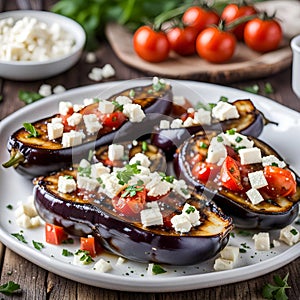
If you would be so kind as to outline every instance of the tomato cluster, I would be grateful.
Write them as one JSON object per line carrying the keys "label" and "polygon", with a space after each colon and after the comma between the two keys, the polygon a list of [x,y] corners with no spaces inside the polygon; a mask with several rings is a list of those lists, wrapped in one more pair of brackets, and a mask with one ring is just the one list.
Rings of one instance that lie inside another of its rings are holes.
{"label": "tomato cluster", "polygon": [[248,47],[256,51],[263,52],[268,52],[277,49],[282,39],[282,32],[281,27],[274,17],[270,17],[265,13],[259,13],[254,6],[246,4],[241,5],[235,4],[228,4],[219,16],[215,11],[207,6],[192,6],[185,10],[181,18],[180,24],[164,30],[156,30],[150,26],[146,25],[139,28],[135,33],[133,37],[133,44],[135,52],[143,59],[150,62],[161,62],[167,59],[171,50],[182,56],[192,55],[197,54],[204,59],[213,63],[222,63],[231,59],[235,51],[237,40],[245,42]]}

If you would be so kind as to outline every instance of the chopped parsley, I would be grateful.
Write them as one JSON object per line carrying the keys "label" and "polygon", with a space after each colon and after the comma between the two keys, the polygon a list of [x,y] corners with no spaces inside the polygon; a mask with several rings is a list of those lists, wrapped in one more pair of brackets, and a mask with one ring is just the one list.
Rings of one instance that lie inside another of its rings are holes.
{"label": "chopped parsley", "polygon": [[38,93],[34,92],[20,90],[18,94],[19,99],[25,103],[27,105],[37,101],[43,98],[43,96]]}
{"label": "chopped parsley", "polygon": [[63,176],[67,179],[73,179],[73,176],[69,175],[68,175]]}
{"label": "chopped parsley", "polygon": [[163,82],[161,81],[163,80],[158,79],[158,81],[154,83],[153,84],[152,86],[153,90],[157,92],[165,88],[166,84]]}
{"label": "chopped parsley", "polygon": [[219,142],[223,142],[224,141],[223,137],[219,136],[217,136],[217,141]]}
{"label": "chopped parsley", "polygon": [[212,107],[211,105],[216,105],[214,104],[204,104],[200,102],[198,102],[195,106],[195,110],[203,109],[207,111],[211,111]]}
{"label": "chopped parsley", "polygon": [[43,243],[34,241],[33,239],[32,241],[33,245],[35,249],[40,250],[45,247]]}
{"label": "chopped parsley", "polygon": [[14,207],[10,204],[9,204],[5,207],[8,209],[12,210],[13,208]]}
{"label": "chopped parsley", "polygon": [[166,273],[167,271],[160,266],[161,265],[155,264],[154,264],[152,268],[152,273],[155,275]]}
{"label": "chopped parsley", "polygon": [[226,133],[230,135],[234,135],[236,132],[236,130],[234,129],[228,129],[230,130],[226,130]]}
{"label": "chopped parsley", "polygon": [[129,96],[130,98],[134,98],[135,94],[135,90],[133,89],[132,88],[129,92]]}
{"label": "chopped parsley", "polygon": [[271,284],[267,284],[263,287],[262,292],[262,296],[266,299],[274,299],[287,300],[288,298],[288,296],[286,294],[286,289],[291,287],[289,286],[287,280],[288,282],[289,273],[282,279],[279,275],[275,275],[273,278],[275,285]]}
{"label": "chopped parsley", "polygon": [[73,256],[74,254],[70,251],[66,249],[63,249],[62,251],[62,255],[68,257],[69,256]]}
{"label": "chopped parsley", "polygon": [[79,165],[78,170],[79,175],[85,177],[89,177],[90,179],[91,175],[91,167],[90,165],[86,167],[80,167]]}
{"label": "chopped parsley", "polygon": [[15,283],[16,282],[11,281],[7,282],[7,283],[0,286],[0,292],[4,294],[5,295],[9,296],[11,295],[20,289],[20,285]]}
{"label": "chopped parsley", "polygon": [[292,229],[289,231],[293,234],[291,235],[295,235],[294,236],[298,234],[298,231],[296,229]]}
{"label": "chopped parsley", "polygon": [[18,239],[20,241],[26,244],[27,244],[27,242],[24,236],[20,233],[12,233],[11,235]]}
{"label": "chopped parsley", "polygon": [[221,96],[219,100],[220,101],[224,102],[228,102],[228,97],[222,96]]}
{"label": "chopped parsley", "polygon": [[243,138],[239,136],[238,137],[237,136],[235,140],[238,144],[239,143],[243,140]]}
{"label": "chopped parsley", "polygon": [[137,184],[131,185],[125,188],[125,190],[121,195],[122,199],[123,198],[129,195],[131,197],[135,196],[137,193],[138,192],[145,190],[143,186],[140,186],[144,183],[142,182],[138,182]]}
{"label": "chopped parsley", "polygon": [[278,164],[274,162],[270,165],[273,166],[278,167]]}
{"label": "chopped parsley", "polygon": [[255,85],[249,86],[244,88],[245,91],[255,94],[258,94],[259,90],[259,86],[257,84],[253,84]]}
{"label": "chopped parsley", "polygon": [[191,206],[189,206],[188,209],[187,209],[184,211],[188,214],[196,212],[195,211],[195,207]]}
{"label": "chopped parsley", "polygon": [[205,143],[203,142],[199,142],[201,143],[199,144],[200,148],[207,149],[208,147],[209,146]]}
{"label": "chopped parsley", "polygon": [[138,174],[142,171],[138,169],[138,165],[140,164],[136,163],[135,164],[127,165],[125,165],[125,170],[119,171],[117,171],[117,177],[119,180],[119,182],[118,183],[122,185],[127,184],[132,177],[133,175]]}
{"label": "chopped parsley", "polygon": [[74,239],[70,238],[68,238],[64,240],[63,239],[62,244],[74,244]]}
{"label": "chopped parsley", "polygon": [[78,250],[75,254],[75,255],[79,255],[80,257],[80,261],[84,264],[89,264],[93,262],[94,261],[90,255],[89,251],[82,250]]}
{"label": "chopped parsley", "polygon": [[175,178],[174,176],[170,175],[169,176],[162,172],[161,172],[158,174],[162,177],[161,181],[165,181],[169,183],[173,183],[173,182]]}
{"label": "chopped parsley", "polygon": [[269,82],[267,82],[264,87],[264,91],[266,94],[270,94],[274,93],[274,90],[272,86]]}
{"label": "chopped parsley", "polygon": [[89,162],[92,161],[93,155],[94,155],[94,151],[93,150],[89,150],[88,156],[88,160]]}
{"label": "chopped parsley", "polygon": [[123,111],[123,105],[119,103],[115,100],[114,101],[113,99],[112,104],[115,106],[114,111]]}
{"label": "chopped parsley", "polygon": [[149,151],[148,150],[148,144],[145,140],[144,142],[143,140],[142,145],[141,147],[143,152]]}
{"label": "chopped parsley", "polygon": [[38,137],[40,135],[34,126],[30,123],[23,123],[23,126],[28,133],[29,131],[29,135],[27,137],[29,138],[34,137]]}

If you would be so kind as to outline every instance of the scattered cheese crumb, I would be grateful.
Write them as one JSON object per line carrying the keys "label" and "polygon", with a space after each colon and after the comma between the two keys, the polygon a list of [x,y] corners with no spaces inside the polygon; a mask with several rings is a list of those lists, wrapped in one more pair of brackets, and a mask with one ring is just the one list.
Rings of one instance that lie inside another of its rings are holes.
{"label": "scattered cheese crumb", "polygon": [[100,260],[96,262],[93,269],[99,272],[104,273],[108,272],[108,271],[112,270],[112,266],[110,262],[108,262],[101,258]]}
{"label": "scattered cheese crumb", "polygon": [[66,88],[65,87],[61,85],[58,85],[53,88],[53,93],[56,94],[62,93],[66,91]]}
{"label": "scattered cheese crumb", "polygon": [[85,60],[86,62],[91,64],[96,62],[97,60],[96,54],[93,52],[89,52],[86,54],[86,58]]}
{"label": "scattered cheese crumb", "polygon": [[51,95],[52,93],[51,89],[52,89],[51,85],[47,84],[42,84],[39,89],[38,92],[41,96],[46,97]]}

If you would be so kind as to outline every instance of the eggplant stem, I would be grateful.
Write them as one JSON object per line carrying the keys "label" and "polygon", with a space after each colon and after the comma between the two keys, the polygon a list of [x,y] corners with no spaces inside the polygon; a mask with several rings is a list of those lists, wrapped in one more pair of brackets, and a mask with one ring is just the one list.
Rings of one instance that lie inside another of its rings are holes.
{"label": "eggplant stem", "polygon": [[12,150],[10,159],[6,162],[1,165],[5,168],[8,168],[14,166],[14,167],[25,160],[24,155],[19,151],[13,151]]}

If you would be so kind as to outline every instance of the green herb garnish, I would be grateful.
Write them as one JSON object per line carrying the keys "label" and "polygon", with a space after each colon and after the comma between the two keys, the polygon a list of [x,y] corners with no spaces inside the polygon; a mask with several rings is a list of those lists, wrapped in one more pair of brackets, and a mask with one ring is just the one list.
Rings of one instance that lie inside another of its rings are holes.
{"label": "green herb garnish", "polygon": [[16,282],[10,281],[9,282],[0,286],[0,292],[4,294],[5,295],[9,296],[11,295],[20,289],[20,285],[15,283]]}
{"label": "green herb garnish", "polygon": [[78,171],[79,175],[85,177],[89,177],[90,179],[91,175],[91,166],[86,166],[88,167],[78,167]]}
{"label": "green herb garnish", "polygon": [[114,105],[115,106],[114,111],[123,111],[123,105],[119,103],[115,100],[112,101],[112,102]]}
{"label": "green herb garnish", "polygon": [[132,88],[129,92],[129,96],[130,98],[134,98],[135,94],[135,90],[133,89]]}
{"label": "green herb garnish", "polygon": [[166,273],[167,271],[163,269],[160,265],[156,264],[154,264],[152,268],[152,273],[155,275]]}
{"label": "green herb garnish", "polygon": [[136,163],[135,164],[127,165],[125,165],[125,170],[119,171],[117,171],[117,177],[119,180],[119,184],[123,185],[128,183],[130,179],[131,179],[133,175],[138,174],[142,171],[137,167],[141,164]]}
{"label": "green herb garnish", "polygon": [[40,135],[33,125],[30,123],[23,123],[23,126],[28,133],[29,131],[29,135],[27,137],[29,138],[34,137],[38,137]]}
{"label": "green herb garnish", "polygon": [[185,211],[187,214],[194,213],[196,209],[194,208],[196,207],[190,206],[189,205],[188,209],[185,210]]}
{"label": "green herb garnish", "polygon": [[137,193],[138,192],[143,191],[144,187],[137,183],[138,184],[131,185],[125,188],[125,192],[122,193],[121,197],[123,198],[129,195],[131,197],[135,196]]}
{"label": "green herb garnish", "polygon": [[43,97],[43,96],[38,93],[34,92],[25,91],[21,90],[18,94],[19,99],[27,104],[27,105],[37,101],[45,97]]}
{"label": "green herb garnish", "polygon": [[26,244],[27,244],[27,242],[23,235],[20,233],[12,233],[11,235],[18,239],[20,241]]}
{"label": "green herb garnish", "polygon": [[63,249],[62,251],[62,255],[68,257],[69,256],[73,256],[74,254],[70,251],[66,249]]}
{"label": "green herb garnish", "polygon": [[68,175],[63,176],[67,179],[73,179],[73,176],[69,175]]}
{"label": "green herb garnish", "polygon": [[161,181],[165,181],[169,183],[173,183],[173,182],[175,178],[174,176],[170,175],[166,175],[165,173],[161,172],[158,174],[162,177]]}
{"label": "green herb garnish", "polygon": [[238,144],[239,143],[243,140],[243,138],[239,136],[238,137],[237,136],[235,140]]}
{"label": "green herb garnish", "polygon": [[274,93],[274,90],[272,86],[269,82],[267,82],[264,87],[264,90],[266,94],[270,94]]}
{"label": "green herb garnish", "polygon": [[211,111],[212,108],[211,108],[210,104],[206,105],[208,104],[204,104],[200,102],[198,102],[195,106],[195,110],[203,109],[207,111]]}
{"label": "green herb garnish", "polygon": [[209,146],[205,143],[203,142],[199,142],[201,143],[199,144],[200,148],[207,149],[208,147]]}
{"label": "green herb garnish", "polygon": [[244,90],[254,94],[258,94],[259,90],[259,86],[257,84],[253,84],[255,85],[249,86],[244,88]]}
{"label": "green herb garnish", "polygon": [[163,82],[161,81],[163,80],[158,79],[158,81],[152,85],[153,90],[157,92],[164,88],[165,88],[166,84]]}
{"label": "green herb garnish", "polygon": [[88,157],[88,161],[91,162],[94,154],[94,151],[93,150],[89,150]]}
{"label": "green herb garnish", "polygon": [[142,141],[142,143],[141,147],[143,152],[144,152],[148,151],[148,143],[146,141]]}
{"label": "green herb garnish", "polygon": [[289,273],[282,279],[279,275],[275,275],[273,278],[275,285],[271,284],[266,284],[263,288],[262,292],[262,296],[266,299],[283,300],[287,300],[288,298],[288,296],[286,294],[286,289],[291,287],[289,286],[287,280],[288,282]]}
{"label": "green herb garnish", "polygon": [[295,235],[294,236],[298,234],[298,231],[296,229],[292,229],[289,231],[293,234],[291,235]]}
{"label": "green herb garnish", "polygon": [[10,204],[9,204],[5,207],[8,209],[12,210],[13,208],[14,207]]}
{"label": "green herb garnish", "polygon": [[32,240],[33,245],[35,249],[40,250],[43,248],[44,248],[44,244],[40,242],[35,242],[37,241]]}
{"label": "green herb garnish", "polygon": [[76,255],[81,255],[80,257],[80,261],[84,264],[89,264],[93,262],[94,261],[90,255],[89,251],[82,250],[78,250],[75,254]]}
{"label": "green herb garnish", "polygon": [[247,250],[243,248],[239,248],[239,252],[242,253],[246,253],[247,251]]}
{"label": "green herb garnish", "polygon": [[184,195],[189,195],[189,191],[187,189],[183,188],[180,189],[181,191]]}
{"label": "green herb garnish", "polygon": [[274,162],[270,165],[273,166],[278,167],[278,164]]}
{"label": "green herb garnish", "polygon": [[220,101],[224,102],[228,102],[228,97],[222,96],[221,96],[219,100]]}
{"label": "green herb garnish", "polygon": [[228,129],[230,130],[226,130],[226,133],[230,135],[234,135],[236,132],[236,130],[234,129]]}
{"label": "green herb garnish", "polygon": [[221,136],[217,136],[217,141],[219,142],[223,142],[224,140]]}

